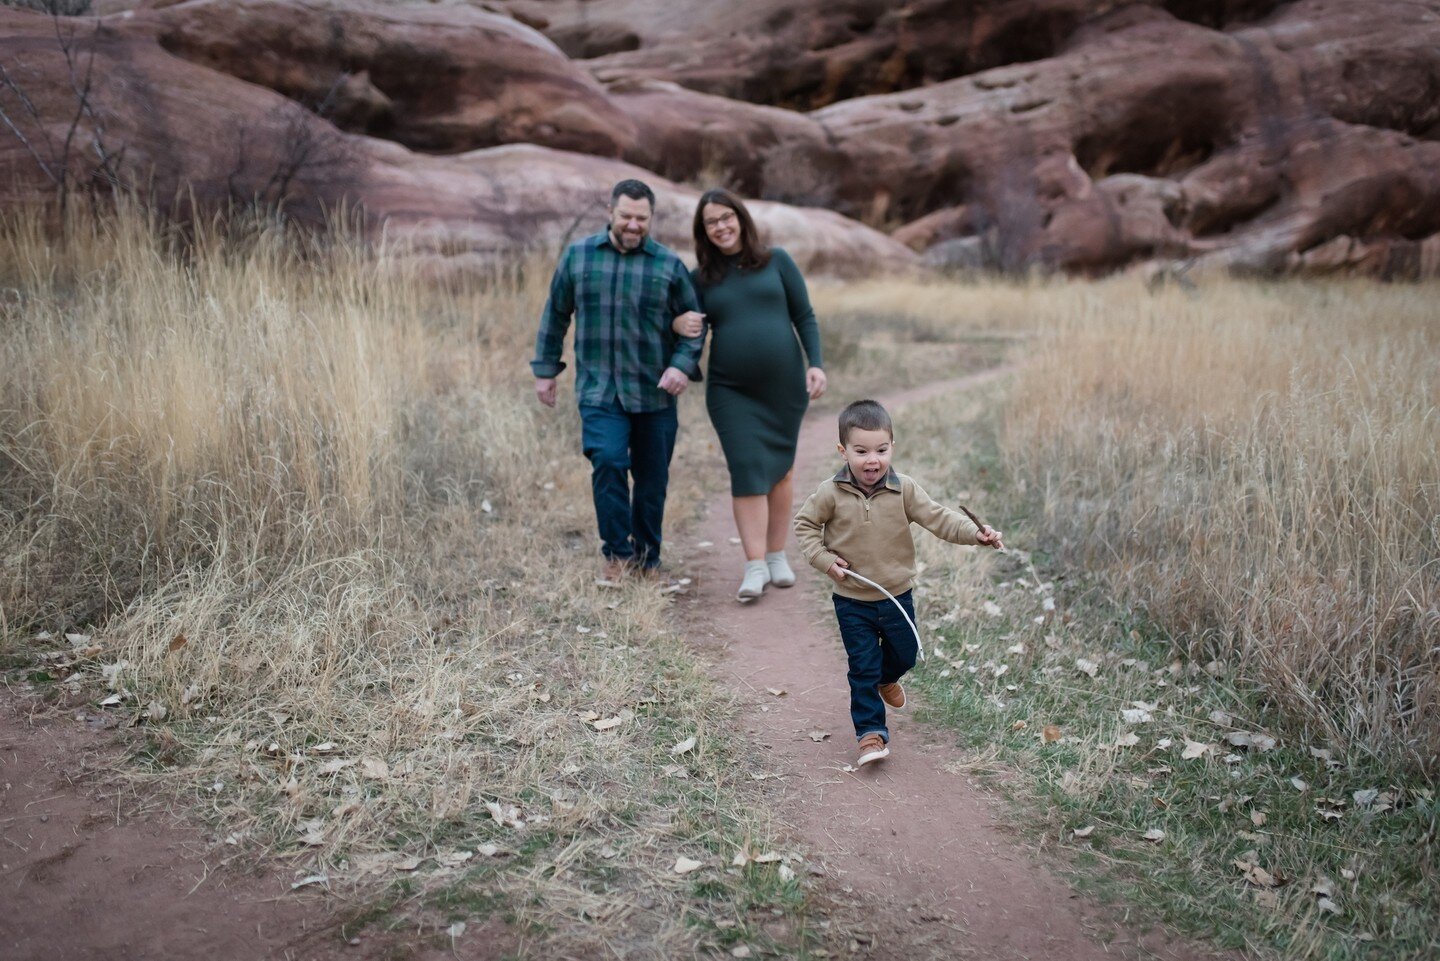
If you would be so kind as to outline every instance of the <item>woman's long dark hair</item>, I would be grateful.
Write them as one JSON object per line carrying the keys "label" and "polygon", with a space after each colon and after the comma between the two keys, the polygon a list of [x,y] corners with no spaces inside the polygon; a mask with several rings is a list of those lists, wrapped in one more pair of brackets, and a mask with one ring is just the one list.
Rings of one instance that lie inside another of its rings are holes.
{"label": "woman's long dark hair", "polygon": [[693,230],[701,286],[714,285],[723,279],[727,269],[727,256],[709,238],[704,225],[703,211],[707,204],[717,204],[733,210],[738,218],[740,230],[740,249],[736,263],[743,269],[760,269],[770,262],[770,250],[761,243],[754,221],[742,201],[732,193],[722,188],[711,188],[700,197],[694,217]]}

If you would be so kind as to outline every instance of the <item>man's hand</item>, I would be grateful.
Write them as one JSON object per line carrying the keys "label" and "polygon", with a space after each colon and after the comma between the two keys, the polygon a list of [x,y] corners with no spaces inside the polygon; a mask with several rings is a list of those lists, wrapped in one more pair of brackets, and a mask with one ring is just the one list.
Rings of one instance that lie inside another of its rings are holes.
{"label": "man's hand", "polygon": [[809,367],[806,373],[806,389],[811,400],[815,400],[822,396],[827,387],[827,379],[823,369],[816,367]]}
{"label": "man's hand", "polygon": [[984,525],[976,536],[977,543],[988,546],[1001,551],[1005,550],[1002,540],[1002,532],[992,529],[988,525]]}
{"label": "man's hand", "polygon": [[556,405],[557,391],[557,382],[555,378],[535,378],[535,389],[537,397],[542,404],[552,408]]}
{"label": "man's hand", "polygon": [[668,367],[663,373],[657,385],[660,389],[675,397],[679,397],[689,385],[690,381],[687,375],[675,367]]}
{"label": "man's hand", "polygon": [[838,583],[843,582],[846,576],[846,570],[849,566],[847,562],[842,558],[837,557],[836,561],[832,565],[826,572],[827,576]]}
{"label": "man's hand", "polygon": [[672,320],[672,329],[679,336],[685,338],[692,338],[700,336],[703,331],[703,322],[706,314],[691,310],[679,315]]}

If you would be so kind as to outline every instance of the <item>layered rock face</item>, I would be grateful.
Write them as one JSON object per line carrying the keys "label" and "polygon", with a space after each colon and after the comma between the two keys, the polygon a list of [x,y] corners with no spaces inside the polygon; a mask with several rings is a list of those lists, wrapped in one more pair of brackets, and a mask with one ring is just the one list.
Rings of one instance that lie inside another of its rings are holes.
{"label": "layered rock face", "polygon": [[[838,270],[889,269],[918,261],[940,266],[1106,271],[1147,259],[1209,262],[1258,272],[1355,270],[1396,277],[1440,273],[1440,0],[742,0],[724,5],[683,0],[503,0],[430,4],[296,0],[152,0],[128,11],[126,0],[107,0],[99,27],[75,25],[124,85],[105,91],[105,136],[174,181],[197,180],[210,193],[274,192],[277,166],[291,204],[360,201],[375,218],[424,228],[437,249],[484,251],[523,239],[558,238],[622,169],[649,180],[683,207],[700,187],[719,183],[778,206],[764,208],[778,238]],[[0,63],[51,73],[48,126],[56,137],[75,110],[69,68],[48,19],[0,10]],[[34,182],[35,152],[0,126],[0,169]],[[664,219],[687,250],[690,211],[675,208]],[[0,101],[23,129],[27,114],[12,85]]]}

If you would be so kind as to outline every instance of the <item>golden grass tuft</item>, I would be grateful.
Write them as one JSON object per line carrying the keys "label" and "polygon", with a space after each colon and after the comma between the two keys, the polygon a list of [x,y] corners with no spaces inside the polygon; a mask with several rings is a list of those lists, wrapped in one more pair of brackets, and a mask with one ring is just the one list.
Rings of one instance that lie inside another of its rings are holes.
{"label": "golden grass tuft", "polygon": [[1045,310],[1006,406],[1001,443],[1010,470],[1042,501],[1041,545],[1069,564],[1100,574],[1121,598],[1142,607],[1200,660],[1218,659],[1269,690],[1293,720],[1345,745],[1427,765],[1440,755],[1440,646],[1440,382],[1433,359],[1440,350],[1434,288],[1337,282],[1312,285],[1209,281],[1192,296],[1174,287],[1151,293],[1129,278],[1068,291],[1063,310]]}

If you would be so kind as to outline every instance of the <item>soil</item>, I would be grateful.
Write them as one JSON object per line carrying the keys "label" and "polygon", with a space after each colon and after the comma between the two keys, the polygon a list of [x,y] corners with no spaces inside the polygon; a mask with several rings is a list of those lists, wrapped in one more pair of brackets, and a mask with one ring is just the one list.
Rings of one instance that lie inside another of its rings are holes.
{"label": "soil", "polygon": [[219,844],[192,823],[161,810],[161,797],[137,795],[111,774],[123,760],[124,747],[120,732],[106,728],[112,721],[81,709],[67,711],[45,706],[26,694],[0,690],[0,956],[9,961],[246,961],[268,959],[291,961],[363,961],[400,956],[419,961],[453,957],[435,946],[436,934],[414,928],[394,933],[356,922],[368,908],[316,890],[291,890],[295,877],[273,860],[258,863]]}
{"label": "soil", "polygon": [[[714,506],[694,537],[715,546],[691,552],[686,566],[697,582],[688,623],[715,652],[722,679],[739,697],[758,751],[769,755],[765,765],[786,785],[782,807],[800,852],[818,866],[834,929],[842,932],[839,950],[889,958],[928,959],[984,958],[1071,961],[1148,957],[1176,960],[1216,957],[1217,951],[1179,941],[1164,931],[1143,932],[1118,920],[1111,911],[1080,899],[1002,823],[999,798],[967,778],[955,735],[914,723],[907,710],[889,712],[892,756],[854,771],[856,744],[850,719],[846,661],[828,598],[828,580],[802,562],[792,542],[788,552],[798,578],[793,589],[768,588],[763,597],[745,605],[734,600],[743,562],[727,504]],[[802,431],[796,464],[796,507],[823,463],[836,461],[833,412],[808,419]],[[881,400],[891,409],[945,393],[979,388],[1003,373],[992,371],[925,386]]]}

